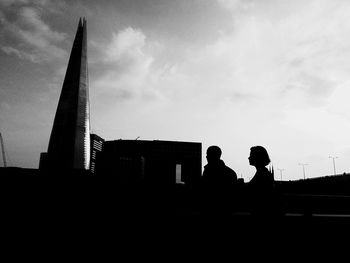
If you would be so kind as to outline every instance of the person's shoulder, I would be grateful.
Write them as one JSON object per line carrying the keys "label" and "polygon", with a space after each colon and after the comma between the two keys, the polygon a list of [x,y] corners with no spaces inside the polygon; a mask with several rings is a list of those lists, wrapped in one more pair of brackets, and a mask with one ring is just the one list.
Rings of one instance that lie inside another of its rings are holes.
{"label": "person's shoulder", "polygon": [[265,168],[264,173],[264,174],[270,178],[271,176],[273,178],[274,177],[273,172],[272,173],[269,169]]}
{"label": "person's shoulder", "polygon": [[228,172],[229,173],[232,175],[237,177],[237,175],[235,171],[231,168],[227,166],[226,165],[226,169]]}

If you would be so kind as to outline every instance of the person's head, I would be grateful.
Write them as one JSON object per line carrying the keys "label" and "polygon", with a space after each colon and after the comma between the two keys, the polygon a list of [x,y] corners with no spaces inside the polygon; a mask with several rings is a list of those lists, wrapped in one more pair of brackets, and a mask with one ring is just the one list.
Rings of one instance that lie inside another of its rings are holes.
{"label": "person's head", "polygon": [[206,156],[208,163],[213,161],[217,161],[220,160],[222,152],[220,148],[217,146],[213,145],[213,146],[208,147],[206,154]]}
{"label": "person's head", "polygon": [[267,166],[270,162],[270,159],[266,149],[264,147],[260,146],[254,146],[250,148],[250,156],[248,157],[249,161],[249,164],[256,167],[263,167]]}

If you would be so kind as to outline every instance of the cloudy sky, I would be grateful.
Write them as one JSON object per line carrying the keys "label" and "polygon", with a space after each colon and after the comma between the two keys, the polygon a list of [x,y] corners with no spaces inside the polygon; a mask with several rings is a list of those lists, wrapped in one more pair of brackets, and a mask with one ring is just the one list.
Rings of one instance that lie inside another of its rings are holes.
{"label": "cloudy sky", "polygon": [[8,165],[37,168],[40,152],[46,151],[61,88],[79,17],[87,17],[89,73],[92,131],[107,140],[120,139],[168,140],[202,142],[203,158],[207,146],[215,144],[222,148],[224,161],[246,180],[250,179],[255,171],[248,163],[249,148],[254,145],[262,145],[266,147],[273,162],[276,179],[281,177],[278,169],[283,169],[283,180],[294,180],[303,178],[302,163],[306,163],[306,178],[333,174],[332,156],[337,156],[336,163],[337,173],[350,172],[350,31],[350,1],[344,0],[136,0],[99,1],[0,0],[0,131],[4,138]]}

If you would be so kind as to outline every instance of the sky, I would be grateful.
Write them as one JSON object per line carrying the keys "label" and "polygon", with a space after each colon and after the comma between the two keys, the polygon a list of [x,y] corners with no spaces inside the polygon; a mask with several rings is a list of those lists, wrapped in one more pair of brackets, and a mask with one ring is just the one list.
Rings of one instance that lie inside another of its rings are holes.
{"label": "sky", "polygon": [[209,145],[218,145],[222,150],[222,160],[248,182],[256,170],[248,164],[250,146],[261,145],[268,150],[275,172],[275,179],[298,180],[303,178],[303,163],[306,179],[334,174],[333,156],[337,173],[350,172],[350,59],[350,1],[344,0],[104,0],[98,1],[0,0],[0,131],[3,137],[8,165],[29,168],[38,168],[40,152],[46,152],[71,48],[80,16],[87,18],[89,82],[92,131],[107,140],[132,139],[202,142],[203,164],[206,165],[205,152]]}

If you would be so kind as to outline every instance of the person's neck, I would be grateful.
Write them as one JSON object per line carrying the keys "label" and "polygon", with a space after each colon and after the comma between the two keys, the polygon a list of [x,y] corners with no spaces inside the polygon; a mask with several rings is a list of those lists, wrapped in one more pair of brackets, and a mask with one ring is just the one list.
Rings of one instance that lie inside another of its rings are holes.
{"label": "person's neck", "polygon": [[222,160],[220,159],[217,160],[213,160],[207,163],[209,164],[213,164],[214,165],[222,162]]}

